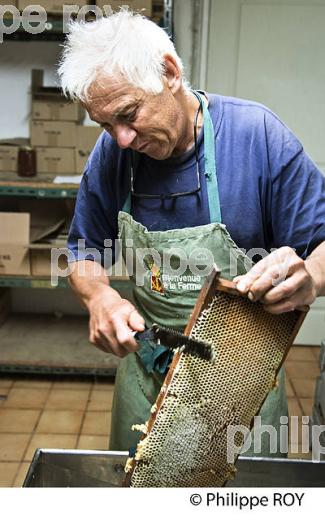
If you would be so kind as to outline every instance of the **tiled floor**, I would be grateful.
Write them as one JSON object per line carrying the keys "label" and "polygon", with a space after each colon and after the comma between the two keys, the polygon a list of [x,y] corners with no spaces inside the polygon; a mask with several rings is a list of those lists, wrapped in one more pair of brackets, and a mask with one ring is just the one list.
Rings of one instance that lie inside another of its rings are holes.
{"label": "tiled floor", "polygon": [[291,437],[290,441],[292,450],[289,453],[289,457],[298,458],[311,458],[311,453],[302,453],[301,438],[301,416],[311,416],[313,405],[316,379],[319,375],[320,371],[319,366],[319,360],[320,348],[316,347],[304,347],[300,346],[291,348],[285,363],[287,387],[287,393],[289,409],[289,416],[299,416],[298,441],[296,444]]}
{"label": "tiled floor", "polygon": [[[50,448],[107,449],[110,424],[114,382],[71,381],[54,379],[8,378],[0,376],[0,487],[20,487],[24,479],[35,451],[37,447]],[[292,347],[285,364],[287,376],[287,391],[290,415],[311,415],[314,394],[315,380],[319,373],[318,359],[319,355],[319,347]],[[310,454],[301,453],[300,437],[293,447],[293,452],[288,455],[294,457],[310,457]]]}
{"label": "tiled floor", "polygon": [[50,379],[25,378],[21,377],[5,378],[0,375],[0,487],[21,487],[36,449],[40,447],[49,448],[108,449],[109,434],[114,383],[110,381],[102,382]]}

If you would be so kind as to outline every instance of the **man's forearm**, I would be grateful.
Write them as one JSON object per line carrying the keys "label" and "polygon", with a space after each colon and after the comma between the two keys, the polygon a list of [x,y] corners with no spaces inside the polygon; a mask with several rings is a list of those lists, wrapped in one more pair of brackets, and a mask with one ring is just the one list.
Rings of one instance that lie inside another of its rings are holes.
{"label": "man's forearm", "polygon": [[119,293],[109,286],[109,281],[102,266],[99,264],[89,260],[83,260],[72,264],[74,266],[69,278],[70,285],[78,297],[85,306],[89,307],[90,302],[104,291],[111,291],[112,300],[120,299]]}
{"label": "man's forearm", "polygon": [[134,352],[140,347],[134,337],[134,331],[144,331],[144,320],[134,307],[132,303],[120,296],[117,291],[110,287],[108,279],[103,268],[98,264],[92,261],[86,260],[73,263],[70,279],[70,284],[80,300],[85,305],[89,312],[89,341],[105,352],[112,353],[120,357],[125,357],[129,352]]}
{"label": "man's forearm", "polygon": [[317,293],[317,296],[325,296],[325,240],[316,248],[306,260],[306,266],[309,273],[312,277],[314,281]]}

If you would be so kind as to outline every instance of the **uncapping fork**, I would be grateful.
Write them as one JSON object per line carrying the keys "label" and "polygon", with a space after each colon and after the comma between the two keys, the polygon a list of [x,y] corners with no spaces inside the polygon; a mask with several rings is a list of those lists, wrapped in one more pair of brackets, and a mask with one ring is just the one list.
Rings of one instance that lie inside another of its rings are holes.
{"label": "uncapping fork", "polygon": [[179,348],[180,351],[205,360],[210,361],[214,361],[214,353],[210,344],[200,340],[196,340],[185,335],[175,330],[154,324],[149,328],[142,332],[138,332],[133,336],[137,341],[144,340],[150,340],[162,345],[172,350]]}

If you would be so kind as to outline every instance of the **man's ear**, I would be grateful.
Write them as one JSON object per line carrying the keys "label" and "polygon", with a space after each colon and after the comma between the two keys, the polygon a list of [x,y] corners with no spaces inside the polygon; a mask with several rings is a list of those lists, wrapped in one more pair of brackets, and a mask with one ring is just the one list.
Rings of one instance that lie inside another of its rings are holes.
{"label": "man's ear", "polygon": [[164,76],[166,80],[168,86],[173,95],[181,88],[182,82],[182,77],[180,69],[173,56],[167,53],[163,56],[164,62]]}

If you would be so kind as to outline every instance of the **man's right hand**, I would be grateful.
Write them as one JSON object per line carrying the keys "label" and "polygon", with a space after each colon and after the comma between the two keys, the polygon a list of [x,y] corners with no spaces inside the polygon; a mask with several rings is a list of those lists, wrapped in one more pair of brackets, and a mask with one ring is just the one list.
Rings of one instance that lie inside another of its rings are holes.
{"label": "man's right hand", "polygon": [[130,302],[120,297],[119,293],[110,286],[105,271],[101,265],[89,260],[81,260],[70,264],[71,271],[69,278],[70,285],[81,301],[83,305],[87,307],[90,315],[89,328],[90,333],[89,338],[92,343],[105,352],[112,353],[120,357],[124,357],[129,353],[137,350],[139,346],[134,337],[133,332],[140,332],[144,330],[144,320]]}
{"label": "man's right hand", "polygon": [[129,353],[135,351],[140,347],[134,338],[132,331],[140,332],[144,330],[144,320],[130,302],[120,297],[117,292],[107,285],[91,297],[87,305],[90,315],[89,330],[90,334],[89,338],[92,343],[105,352],[112,353],[120,357],[124,357]]}

